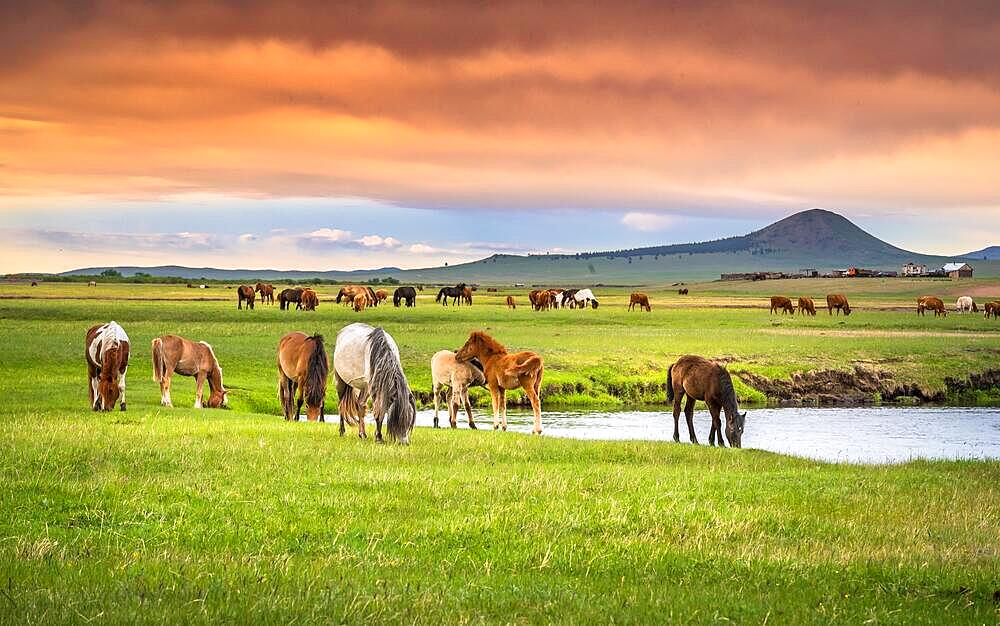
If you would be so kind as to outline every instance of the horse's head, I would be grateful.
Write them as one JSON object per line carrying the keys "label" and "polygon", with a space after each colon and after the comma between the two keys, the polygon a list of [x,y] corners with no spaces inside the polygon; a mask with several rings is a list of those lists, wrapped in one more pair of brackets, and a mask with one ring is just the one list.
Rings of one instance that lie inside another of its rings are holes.
{"label": "horse's head", "polygon": [[746,412],[742,413],[737,412],[732,420],[727,419],[726,430],[726,435],[732,447],[737,448],[741,448],[741,440],[745,425]]}
{"label": "horse's head", "polygon": [[598,301],[595,299],[594,298],[591,302],[591,305],[593,309],[597,309],[599,305]]}
{"label": "horse's head", "polygon": [[228,408],[228,391],[223,388],[213,389],[206,403],[207,408]]}
{"label": "horse's head", "polygon": [[114,346],[105,349],[102,358],[102,363],[97,390],[97,408],[104,411],[112,411],[120,396],[120,390],[117,379],[122,351],[121,345],[116,342]]}

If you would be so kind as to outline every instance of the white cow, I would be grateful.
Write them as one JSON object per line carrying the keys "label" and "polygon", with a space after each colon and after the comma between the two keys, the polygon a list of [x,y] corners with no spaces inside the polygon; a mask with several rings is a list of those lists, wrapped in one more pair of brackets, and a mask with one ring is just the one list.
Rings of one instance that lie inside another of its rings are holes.
{"label": "white cow", "polygon": [[973,299],[969,296],[960,296],[956,303],[956,311],[963,313],[978,311]]}
{"label": "white cow", "polygon": [[587,288],[578,290],[574,296],[575,301],[580,308],[585,308],[589,305],[596,309],[598,306],[598,302],[591,289]]}

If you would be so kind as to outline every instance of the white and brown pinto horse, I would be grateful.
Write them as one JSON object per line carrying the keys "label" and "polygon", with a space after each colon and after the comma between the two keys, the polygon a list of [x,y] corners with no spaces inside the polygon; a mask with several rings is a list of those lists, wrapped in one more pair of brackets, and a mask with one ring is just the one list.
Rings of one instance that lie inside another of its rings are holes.
{"label": "white and brown pinto horse", "polygon": [[382,441],[382,423],[385,418],[388,435],[403,444],[407,444],[415,422],[416,412],[415,400],[403,371],[398,348],[392,337],[383,330],[363,323],[354,323],[344,327],[338,334],[333,358],[334,374],[339,401],[340,429],[341,436],[345,433],[345,425],[358,425],[360,438],[366,438],[364,419],[368,397],[372,397],[372,412],[376,421],[376,441]]}
{"label": "white and brown pinto horse", "polygon": [[[166,335],[152,340],[151,348],[153,371],[153,379],[160,384],[161,394],[161,406],[173,407],[170,395],[171,377],[175,373],[185,376],[193,376],[196,380],[196,394],[194,409],[227,407],[227,392],[223,385],[222,370],[211,346],[205,342],[195,342],[176,335]],[[210,395],[207,401],[203,403],[203,387],[207,380],[210,387]]]}
{"label": "white and brown pinto horse", "polygon": [[88,389],[90,403],[93,410],[111,411],[120,397],[120,409],[126,411],[125,389],[130,347],[129,338],[122,327],[115,320],[105,324],[94,326],[89,329],[86,336],[85,353],[88,369],[89,382]]}

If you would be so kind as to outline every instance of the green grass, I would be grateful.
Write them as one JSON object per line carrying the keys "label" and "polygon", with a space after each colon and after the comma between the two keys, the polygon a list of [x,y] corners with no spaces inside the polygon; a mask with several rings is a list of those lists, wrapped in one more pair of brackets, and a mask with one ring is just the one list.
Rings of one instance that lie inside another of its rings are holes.
{"label": "green grass", "polygon": [[[557,400],[582,403],[646,400],[675,356],[687,352],[734,358],[730,366],[778,376],[800,369],[843,367],[865,359],[932,386],[946,374],[983,370],[995,362],[1000,326],[969,315],[936,320],[874,307],[908,303],[907,293],[858,294],[858,311],[848,319],[772,317],[758,308],[717,308],[722,305],[760,306],[762,293],[723,294],[704,284],[686,301],[664,289],[654,290],[653,314],[626,313],[620,290],[602,293],[598,311],[506,312],[499,296],[479,295],[473,308],[443,309],[422,300],[414,310],[379,308],[359,316],[325,301],[317,312],[236,311],[233,302],[124,300],[129,297],[190,297],[191,290],[162,287],[38,287],[30,296],[91,296],[87,299],[0,300],[0,391],[7,400],[0,409],[0,623],[164,622],[501,623],[995,623],[1000,616],[994,596],[1000,589],[1000,462],[915,462],[888,467],[827,464],[750,450],[720,450],[655,442],[584,442],[483,431],[418,429],[409,448],[338,437],[331,425],[283,422],[275,396],[274,348],[280,335],[294,329],[333,335],[356,318],[385,326],[398,340],[408,376],[417,390],[429,387],[428,357],[437,349],[458,347],[471,329],[486,328],[511,347],[538,350],[546,358],[547,407]],[[149,364],[150,338],[169,331],[212,342],[222,362],[234,411],[194,411],[192,380],[175,376],[173,409],[162,409]],[[128,384],[129,412],[87,412],[82,336],[90,323],[113,318],[124,324],[135,344]],[[5,285],[0,295],[26,295]]]}

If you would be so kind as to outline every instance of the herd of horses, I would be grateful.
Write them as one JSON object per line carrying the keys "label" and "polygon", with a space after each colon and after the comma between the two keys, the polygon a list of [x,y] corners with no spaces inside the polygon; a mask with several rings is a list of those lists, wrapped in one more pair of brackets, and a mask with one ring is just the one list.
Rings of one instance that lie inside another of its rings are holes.
{"label": "herd of horses", "polygon": [[[845,316],[850,315],[851,308],[847,298],[841,294],[827,294],[826,299],[828,312],[831,316],[836,310],[838,316],[842,311]],[[787,296],[771,296],[770,301],[770,313],[795,314],[796,307]],[[800,296],[797,302],[798,314],[815,316],[817,312],[814,300],[807,296]]]}
{"label": "herd of horses", "polygon": [[[813,299],[805,296],[798,298],[797,307],[792,303],[791,299],[785,296],[770,296],[770,313],[795,314],[796,308],[800,314],[816,316],[816,308]],[[940,316],[947,316],[948,311],[942,299],[935,296],[921,296],[917,298],[916,309],[917,314],[923,316],[928,311],[932,311],[935,317]],[[842,310],[845,315],[850,315],[851,309],[846,297],[841,294],[831,294],[826,297],[828,313],[832,315],[835,309],[839,314]],[[980,311],[972,296],[962,296],[957,299],[954,310],[961,313],[975,313]],[[992,301],[984,305],[985,318],[1000,318],[1000,301]]]}

